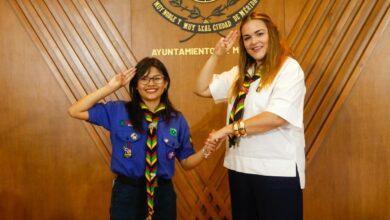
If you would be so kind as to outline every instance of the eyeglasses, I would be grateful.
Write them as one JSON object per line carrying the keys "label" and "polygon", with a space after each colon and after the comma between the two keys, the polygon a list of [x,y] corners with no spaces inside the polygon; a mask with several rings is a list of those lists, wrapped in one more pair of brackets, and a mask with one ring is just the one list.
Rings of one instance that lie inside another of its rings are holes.
{"label": "eyeglasses", "polygon": [[164,81],[165,77],[161,75],[157,76],[151,77],[144,77],[140,78],[139,82],[144,85],[149,84],[151,80],[154,84],[160,84]]}

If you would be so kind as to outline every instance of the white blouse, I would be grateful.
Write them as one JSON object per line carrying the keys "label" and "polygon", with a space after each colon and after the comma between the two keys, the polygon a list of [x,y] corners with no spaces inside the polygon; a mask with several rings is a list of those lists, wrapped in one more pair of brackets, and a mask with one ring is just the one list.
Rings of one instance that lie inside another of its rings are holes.
{"label": "white blouse", "polygon": [[[287,124],[272,130],[262,133],[250,135],[241,138],[237,147],[228,148],[225,155],[224,166],[229,169],[244,173],[271,176],[296,177],[296,168],[297,166],[300,179],[301,188],[305,187],[305,154],[304,150],[305,146],[303,119],[304,99],[306,91],[304,73],[297,61],[289,57],[286,61],[270,86],[258,92],[256,92],[261,79],[258,79],[251,84],[244,103],[244,112],[243,119],[247,119],[257,115],[262,112],[267,111],[275,114],[286,120]],[[230,70],[214,76],[209,88],[215,102],[228,101],[228,97],[230,89],[236,78],[238,73],[238,67],[236,66]],[[227,113],[227,122],[230,111],[235,100],[228,102]],[[248,73],[253,74],[253,68],[248,70]]]}

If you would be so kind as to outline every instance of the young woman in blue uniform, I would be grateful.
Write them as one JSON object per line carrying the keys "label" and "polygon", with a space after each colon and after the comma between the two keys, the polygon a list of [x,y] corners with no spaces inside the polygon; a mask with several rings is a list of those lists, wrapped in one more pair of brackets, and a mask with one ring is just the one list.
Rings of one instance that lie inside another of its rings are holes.
{"label": "young woman in blue uniform", "polygon": [[[140,61],[135,67],[113,77],[107,85],[84,97],[70,107],[68,111],[71,116],[103,127],[110,131],[110,137],[112,146],[111,169],[117,176],[113,185],[110,212],[111,219],[176,219],[176,196],[171,179],[174,174],[175,158],[179,160],[182,167],[187,170],[196,167],[212,152],[215,146],[209,144],[195,154],[191,141],[189,128],[184,116],[173,107],[168,97],[168,91],[170,84],[170,79],[166,68],[159,59],[147,57]],[[99,101],[130,82],[129,87],[131,101],[111,101],[104,104]]]}

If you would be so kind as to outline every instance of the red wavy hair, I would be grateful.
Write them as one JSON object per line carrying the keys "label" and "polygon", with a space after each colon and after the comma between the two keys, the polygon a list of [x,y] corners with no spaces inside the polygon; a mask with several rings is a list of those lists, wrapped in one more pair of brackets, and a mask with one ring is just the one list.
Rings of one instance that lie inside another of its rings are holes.
{"label": "red wavy hair", "polygon": [[[291,55],[290,51],[284,42],[282,42],[278,29],[269,16],[263,13],[253,11],[243,19],[240,25],[240,33],[243,27],[248,21],[255,20],[260,20],[264,22],[268,30],[269,42],[267,51],[265,56],[262,60],[262,64],[261,69],[263,73],[262,76],[261,83],[259,86],[259,91],[264,88],[268,87],[272,83],[287,57]],[[248,70],[251,66],[256,65],[256,60],[248,54],[245,48],[242,34],[240,34],[239,43],[239,49],[240,49],[238,66],[239,70],[238,77],[233,85],[230,95],[231,98],[236,97],[243,83],[244,77]]]}

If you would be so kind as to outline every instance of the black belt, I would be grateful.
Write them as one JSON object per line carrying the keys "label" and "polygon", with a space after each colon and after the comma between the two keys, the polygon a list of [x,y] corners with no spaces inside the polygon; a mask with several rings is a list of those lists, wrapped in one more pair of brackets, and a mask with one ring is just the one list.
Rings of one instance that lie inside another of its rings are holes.
{"label": "black belt", "polygon": [[[145,186],[146,184],[146,179],[144,178],[138,178],[138,179],[127,177],[122,175],[118,175],[116,179],[118,181],[124,184],[127,184],[133,186]],[[158,185],[162,185],[171,184],[173,180],[169,179],[157,178]]]}

